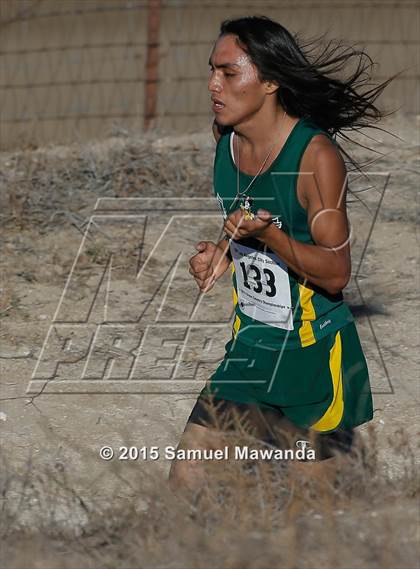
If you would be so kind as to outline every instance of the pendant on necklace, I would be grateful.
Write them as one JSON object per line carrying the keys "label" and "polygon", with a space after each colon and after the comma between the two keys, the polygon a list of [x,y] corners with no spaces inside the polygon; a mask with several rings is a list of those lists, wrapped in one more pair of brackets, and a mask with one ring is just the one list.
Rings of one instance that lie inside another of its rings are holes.
{"label": "pendant on necklace", "polygon": [[241,209],[244,213],[244,219],[247,220],[253,220],[255,217],[254,213],[251,210],[252,201],[253,201],[251,197],[247,196],[246,197],[244,203],[239,205]]}

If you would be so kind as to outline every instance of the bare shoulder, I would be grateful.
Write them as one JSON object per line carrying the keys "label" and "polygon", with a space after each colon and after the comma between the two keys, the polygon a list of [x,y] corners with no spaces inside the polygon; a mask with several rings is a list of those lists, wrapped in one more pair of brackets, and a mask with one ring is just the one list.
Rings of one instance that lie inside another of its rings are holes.
{"label": "bare shoulder", "polygon": [[317,171],[326,169],[329,170],[333,169],[338,171],[345,172],[345,164],[340,151],[327,135],[323,134],[316,134],[310,141],[302,157],[301,166],[301,171]]}
{"label": "bare shoulder", "polygon": [[303,155],[300,166],[300,172],[313,175],[298,176],[298,185],[297,192],[299,201],[304,208],[308,210],[314,207],[318,208],[328,203],[339,203],[342,208],[345,202],[345,196],[347,189],[347,173],[345,163],[339,149],[326,134],[317,134],[312,138]]}

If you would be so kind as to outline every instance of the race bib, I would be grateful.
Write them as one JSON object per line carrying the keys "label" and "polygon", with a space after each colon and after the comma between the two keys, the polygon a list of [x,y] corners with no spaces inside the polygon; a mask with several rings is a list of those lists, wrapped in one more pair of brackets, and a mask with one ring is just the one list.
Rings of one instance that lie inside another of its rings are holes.
{"label": "race bib", "polygon": [[290,286],[287,265],[274,253],[263,252],[243,245],[237,242],[231,241],[230,247],[235,269],[239,305],[242,312],[248,316],[265,324],[287,330],[293,330],[293,317]]}

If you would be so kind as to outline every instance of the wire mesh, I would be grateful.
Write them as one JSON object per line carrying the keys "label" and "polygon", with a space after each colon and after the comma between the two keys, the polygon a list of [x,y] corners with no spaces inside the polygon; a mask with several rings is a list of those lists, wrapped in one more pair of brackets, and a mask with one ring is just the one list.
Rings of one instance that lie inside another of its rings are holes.
{"label": "wire mesh", "polygon": [[[208,1],[156,0],[144,1],[102,0],[3,0],[0,4],[0,51],[1,149],[7,149],[22,145],[66,142],[103,136],[121,129],[143,130],[147,127],[166,132],[188,132],[209,127],[212,119],[207,88],[208,59],[222,20],[243,15],[264,14],[280,22],[293,32],[309,37],[327,31],[329,36],[359,43],[378,64],[374,69],[373,81],[380,81],[401,70],[407,70],[385,90],[386,103],[396,103],[407,113],[419,113],[419,12],[417,3],[410,1],[342,1],[322,0],[231,2],[218,0]],[[151,9],[159,14],[154,37],[150,35]]]}

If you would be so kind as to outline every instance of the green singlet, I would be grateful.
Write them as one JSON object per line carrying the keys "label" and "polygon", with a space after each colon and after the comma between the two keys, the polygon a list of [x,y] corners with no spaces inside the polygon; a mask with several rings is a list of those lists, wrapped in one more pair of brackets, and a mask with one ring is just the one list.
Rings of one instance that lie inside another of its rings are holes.
{"label": "green singlet", "polygon": [[[352,315],[341,293],[333,296],[307,282],[291,271],[275,253],[256,238],[248,238],[231,241],[233,292],[235,311],[231,339],[225,344],[225,356],[201,392],[199,399],[211,394],[217,398],[279,410],[296,425],[325,434],[341,429],[350,429],[371,419],[373,412],[368,369]],[[237,189],[237,170],[232,153],[232,132],[222,135],[217,143],[214,166],[214,190],[225,217],[242,205],[255,213],[259,207],[270,211],[276,226],[298,241],[314,245],[307,219],[307,213],[298,202],[296,188],[302,155],[313,136],[320,133],[331,137],[307,118],[301,118],[294,126],[282,149],[267,171],[258,176],[248,192],[252,202],[234,201]],[[244,191],[253,177],[240,172],[240,192]]]}
{"label": "green singlet", "polygon": [[[308,283],[290,270],[268,247],[254,237],[232,241],[231,252],[234,260],[232,264],[233,294],[236,315],[233,326],[234,333],[238,340],[251,346],[258,344],[276,349],[291,349],[308,346],[353,321],[352,315],[341,294],[332,296]],[[307,214],[298,201],[296,191],[300,164],[304,151],[314,135],[327,133],[303,117],[295,124],[282,149],[267,171],[258,176],[248,193],[252,200],[251,210],[254,214],[259,207],[270,211],[274,218],[274,224],[291,237],[301,242],[314,244],[308,225]],[[233,204],[237,186],[237,169],[232,156],[232,132],[221,136],[217,144],[214,167],[214,190],[225,217],[244,203],[244,198]],[[239,188],[242,192],[254,177],[240,172],[239,179]]]}

